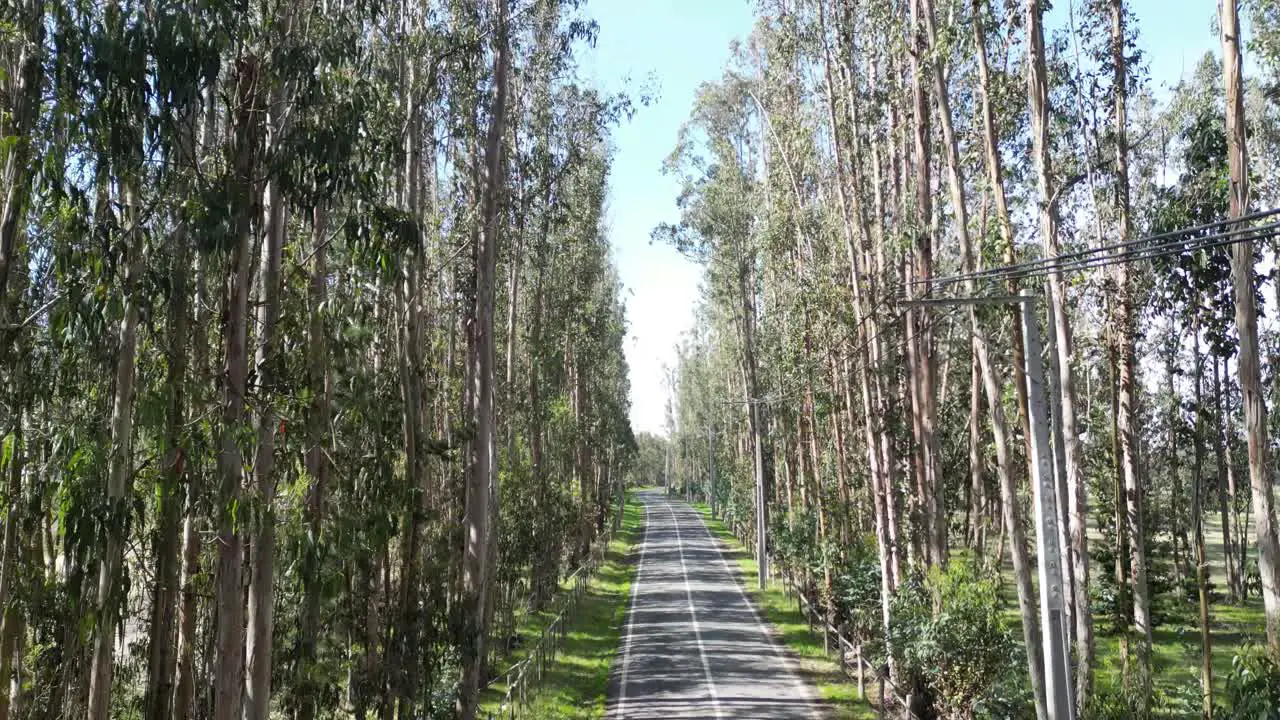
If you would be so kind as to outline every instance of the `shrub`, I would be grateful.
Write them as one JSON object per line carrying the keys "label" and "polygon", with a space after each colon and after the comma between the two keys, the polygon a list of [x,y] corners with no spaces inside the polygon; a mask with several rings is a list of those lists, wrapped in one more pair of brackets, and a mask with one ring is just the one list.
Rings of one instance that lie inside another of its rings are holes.
{"label": "shrub", "polygon": [[921,697],[926,698],[937,710],[949,716],[969,717],[988,695],[998,690],[1001,696],[986,705],[989,712],[1004,701],[1019,704],[1017,689],[1016,642],[1001,616],[997,587],[994,580],[980,578],[975,563],[966,559],[955,559],[944,572],[934,568],[924,580],[904,583],[893,598],[889,650],[901,678]]}
{"label": "shrub", "polygon": [[1224,696],[1225,704],[1218,707],[1215,715],[1222,720],[1280,720],[1280,665],[1263,653],[1256,651],[1249,651],[1244,654],[1233,657],[1231,670],[1226,679]]}
{"label": "shrub", "polygon": [[845,557],[834,570],[833,582],[837,615],[844,630],[853,641],[864,644],[877,642],[881,637],[882,612],[881,607],[881,575],[878,555],[872,538],[856,538],[846,550]]}

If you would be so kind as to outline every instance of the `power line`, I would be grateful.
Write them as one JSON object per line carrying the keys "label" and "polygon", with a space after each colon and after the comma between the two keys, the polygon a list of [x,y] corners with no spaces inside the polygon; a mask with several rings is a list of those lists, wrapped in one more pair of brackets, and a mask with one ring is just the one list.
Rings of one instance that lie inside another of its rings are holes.
{"label": "power line", "polygon": [[[911,281],[911,285],[929,284],[940,289],[964,282],[980,282],[987,283],[1012,280],[1041,278],[1053,273],[1071,273],[1136,261],[1156,259],[1198,250],[1219,248],[1242,242],[1271,239],[1280,236],[1280,219],[1255,227],[1235,227],[1203,235],[1194,234],[1213,228],[1220,228],[1247,222],[1247,217],[1243,219],[1224,221],[1057,256],[1051,258],[1012,264],[971,273]],[[1253,214],[1250,218],[1267,218],[1280,214],[1280,209]]]}
{"label": "power line", "polygon": [[[992,283],[1016,279],[1026,280],[1043,278],[1054,272],[1069,273],[1223,247],[1243,242],[1280,237],[1280,207],[1232,219],[1227,219],[1038,260],[1021,262],[971,273],[904,282],[907,287],[926,284],[943,288],[970,281]],[[920,331],[927,332],[953,320],[960,310],[974,305],[1003,304],[1016,300],[1021,301],[1021,296],[983,295],[956,298],[926,297],[908,298],[887,293],[870,305],[851,331],[860,335],[870,321],[881,323],[877,330],[846,349],[855,368],[862,366],[861,359],[876,340],[901,331],[899,324],[911,312],[924,308],[945,307],[944,312],[926,313]],[[802,399],[802,393],[788,392],[736,401],[721,401],[722,405],[783,404]],[[1276,219],[1257,227],[1240,227],[1243,223],[1268,218]],[[837,389],[830,385],[812,387],[813,392],[832,392]],[[898,311],[878,318],[880,310],[896,305]]]}
{"label": "power line", "polygon": [[949,284],[969,279],[982,279],[994,276],[1020,272],[1035,273],[1048,269],[1057,264],[1066,265],[1073,262],[1086,260],[1107,252],[1141,246],[1154,246],[1174,243],[1157,241],[1168,241],[1171,237],[1174,242],[1186,240],[1186,236],[1205,230],[1244,222],[1274,215],[1280,210],[1270,210],[1235,219],[1229,219],[1140,238],[1096,247],[1069,253],[1062,253],[1052,257],[1020,262],[976,272],[926,280],[911,281],[911,285],[929,282],[940,284]]}

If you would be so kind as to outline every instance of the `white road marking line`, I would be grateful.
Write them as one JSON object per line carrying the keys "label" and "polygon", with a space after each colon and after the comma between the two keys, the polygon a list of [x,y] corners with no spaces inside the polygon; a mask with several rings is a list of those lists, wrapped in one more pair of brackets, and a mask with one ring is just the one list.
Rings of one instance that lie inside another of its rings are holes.
{"label": "white road marking line", "polygon": [[622,718],[625,705],[630,657],[632,645],[635,616],[638,609],[636,603],[646,556],[649,531],[648,524],[648,502],[643,502],[644,512],[643,538],[640,556],[633,584],[631,602],[628,614],[627,629],[623,647],[622,668],[618,701],[615,707],[614,718],[618,719]]}
{"label": "white road marking line", "polygon": [[809,702],[810,718],[821,718],[812,689],[802,681],[799,672],[794,665],[790,657],[781,651],[772,634],[768,631],[754,605],[748,597],[736,573],[732,571],[725,557],[721,543],[712,533],[700,513],[694,511],[703,529],[715,550],[725,571],[751,614],[758,628],[773,652],[791,677],[795,686]]}
{"label": "white road marking line", "polygon": [[679,528],[679,521],[669,501],[666,506],[671,515],[676,533],[678,550],[692,624],[713,707],[716,719],[722,718],[721,708],[710,668],[701,634],[693,599],[689,577],[683,551],[683,545]]}

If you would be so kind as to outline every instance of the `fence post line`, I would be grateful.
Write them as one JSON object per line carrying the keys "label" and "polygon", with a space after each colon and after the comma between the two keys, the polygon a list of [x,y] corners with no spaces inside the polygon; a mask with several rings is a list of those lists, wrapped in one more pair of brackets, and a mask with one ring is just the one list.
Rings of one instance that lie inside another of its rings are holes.
{"label": "fence post line", "polygon": [[[502,678],[507,685],[503,700],[496,710],[486,710],[486,720],[518,720],[529,706],[529,682],[543,682],[549,666],[557,658],[561,643],[567,640],[569,617],[588,590],[590,579],[603,564],[613,532],[607,529],[588,554],[583,564],[567,580],[568,592],[561,592],[558,597],[559,610],[551,622],[541,628],[538,641],[523,660],[513,665]],[[497,662],[497,648],[495,643],[490,645],[487,653],[492,664]],[[512,635],[516,630],[513,610],[509,622]],[[557,582],[557,589],[564,586]]]}

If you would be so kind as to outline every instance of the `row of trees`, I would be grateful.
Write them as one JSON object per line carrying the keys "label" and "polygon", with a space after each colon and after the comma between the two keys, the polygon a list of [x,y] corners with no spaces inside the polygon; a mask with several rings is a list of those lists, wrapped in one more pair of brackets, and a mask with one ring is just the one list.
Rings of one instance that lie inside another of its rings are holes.
{"label": "row of trees", "polygon": [[[1222,220],[1274,205],[1275,130],[1276,8],[1267,1],[1250,5],[1259,78],[1244,79],[1237,0],[1218,4],[1222,54],[1208,57],[1160,103],[1145,76],[1136,23],[1125,0],[1088,0],[1063,9],[1064,27],[1046,38],[1045,3],[848,0],[762,0],[756,27],[720,81],[704,86],[667,167],[683,182],[680,222],[653,232],[705,265],[706,287],[698,328],[680,350],[670,418],[679,477],[711,495],[745,526],[771,528],[770,553],[803,577],[837,620],[881,657],[915,716],[966,716],[980,707],[995,715],[1047,717],[1030,523],[1030,434],[1020,316],[1001,306],[904,305],[901,300],[1036,292],[1049,353],[1060,548],[1078,706],[1128,717],[1175,711],[1167,689],[1153,685],[1153,629],[1182,622],[1200,629],[1201,688],[1181,710],[1210,716],[1215,712],[1212,654],[1214,604],[1262,600],[1269,654],[1280,657],[1280,586],[1273,497],[1278,419],[1266,409],[1280,401],[1275,328],[1258,331],[1259,297],[1280,285],[1264,273],[1275,249],[1244,242],[1086,272],[1044,271],[982,282],[971,273]],[[1017,598],[1023,665],[1005,687],[1010,646],[997,632],[999,587],[979,581],[972,564],[1005,573]],[[1098,687],[1099,635],[1119,637],[1121,681]],[[700,471],[708,427],[714,429],[719,479],[713,489]],[[1177,8],[1196,22],[1213,7]]]}
{"label": "row of trees", "polygon": [[564,568],[581,559],[604,528],[614,492],[636,451],[629,427],[622,293],[603,232],[610,127],[631,112],[626,96],[605,96],[578,81],[573,55],[596,31],[575,0],[239,2],[219,0],[18,0],[0,8],[0,438],[0,520],[0,718],[165,718],[473,717],[500,626],[547,603]]}

